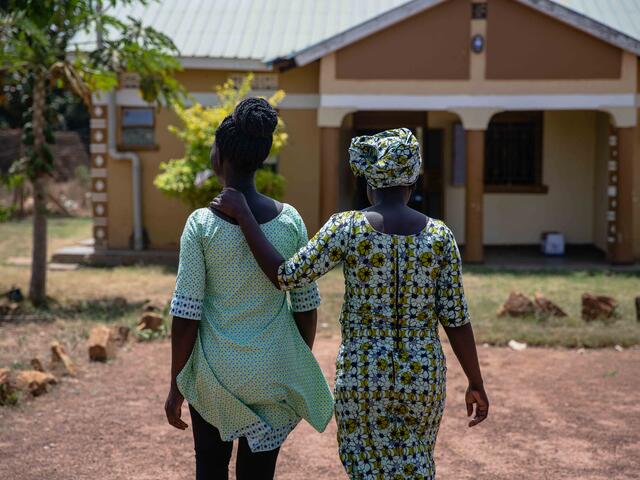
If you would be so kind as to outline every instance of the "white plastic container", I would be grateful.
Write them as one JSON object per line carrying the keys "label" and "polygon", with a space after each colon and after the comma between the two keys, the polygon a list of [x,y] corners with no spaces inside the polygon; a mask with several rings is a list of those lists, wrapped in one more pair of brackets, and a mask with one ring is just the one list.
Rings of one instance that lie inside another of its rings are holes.
{"label": "white plastic container", "polygon": [[556,256],[560,256],[564,255],[565,251],[565,240],[563,234],[559,232],[543,232],[541,242],[541,250],[544,255]]}

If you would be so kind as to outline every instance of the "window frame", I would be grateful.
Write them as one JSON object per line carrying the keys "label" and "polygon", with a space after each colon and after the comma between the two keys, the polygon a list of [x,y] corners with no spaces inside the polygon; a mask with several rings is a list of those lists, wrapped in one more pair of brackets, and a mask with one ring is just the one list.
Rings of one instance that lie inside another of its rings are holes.
{"label": "window frame", "polygon": [[[544,112],[540,111],[522,111],[518,112],[503,112],[495,115],[491,120],[487,128],[485,135],[485,155],[484,159],[485,167],[484,190],[487,193],[504,193],[527,194],[544,194],[548,192],[548,188],[543,182],[543,144]],[[486,176],[486,169],[489,162],[489,130],[492,124],[507,124],[530,123],[533,121],[536,125],[534,134],[535,149],[533,153],[534,169],[534,182],[530,184],[502,184],[488,183]]]}
{"label": "window frame", "polygon": [[[124,151],[128,150],[135,151],[154,151],[159,149],[156,136],[156,126],[157,122],[156,117],[156,109],[152,106],[128,106],[124,105],[119,107],[118,114],[118,150]],[[150,128],[153,132],[153,143],[149,144],[128,144],[124,143],[124,130],[129,128]],[[125,110],[150,110],[152,113],[152,125],[150,126],[142,125],[144,126],[124,126],[124,114]]]}

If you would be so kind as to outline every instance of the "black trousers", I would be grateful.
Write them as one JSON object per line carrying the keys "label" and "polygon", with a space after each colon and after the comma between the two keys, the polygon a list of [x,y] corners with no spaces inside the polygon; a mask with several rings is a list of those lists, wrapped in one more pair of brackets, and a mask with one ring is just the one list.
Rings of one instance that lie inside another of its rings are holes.
{"label": "black trousers", "polygon": [[[233,442],[223,441],[217,428],[206,422],[193,407],[189,405],[192,422],[192,428],[195,448],[196,466],[196,480],[229,480],[228,470],[233,448]],[[236,461],[236,480],[273,480],[279,449],[263,452],[252,452],[245,437],[240,437]]]}

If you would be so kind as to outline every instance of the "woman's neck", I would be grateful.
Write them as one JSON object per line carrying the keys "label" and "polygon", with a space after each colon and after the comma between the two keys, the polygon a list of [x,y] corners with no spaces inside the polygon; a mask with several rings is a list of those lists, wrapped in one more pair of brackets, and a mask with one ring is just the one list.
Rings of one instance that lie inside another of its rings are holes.
{"label": "woman's neck", "polygon": [[384,208],[392,208],[405,207],[407,203],[406,191],[404,189],[391,187],[391,188],[377,190],[374,199],[374,206]]}
{"label": "woman's neck", "polygon": [[241,192],[246,196],[252,196],[257,195],[257,191],[255,185],[254,176],[247,176],[237,177],[231,176],[225,180],[225,187],[230,187]]}

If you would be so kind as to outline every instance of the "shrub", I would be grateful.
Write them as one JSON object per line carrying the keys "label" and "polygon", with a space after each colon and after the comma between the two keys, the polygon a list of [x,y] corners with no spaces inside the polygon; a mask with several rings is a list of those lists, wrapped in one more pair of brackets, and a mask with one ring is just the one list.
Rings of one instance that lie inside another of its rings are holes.
{"label": "shrub", "polygon": [[[156,177],[154,183],[157,188],[167,195],[179,199],[194,208],[205,206],[220,192],[221,186],[210,168],[210,152],[214,139],[216,129],[225,117],[233,112],[236,105],[249,93],[253,77],[250,73],[239,85],[230,79],[222,85],[215,88],[220,104],[214,107],[205,107],[198,103],[186,108],[175,106],[175,110],[182,123],[182,127],[171,126],[169,130],[185,143],[185,157],[164,162],[160,165],[160,172]],[[285,179],[267,168],[259,169],[256,178],[256,186],[260,192],[278,199],[284,195]],[[284,124],[280,118],[273,139],[273,144],[270,155],[277,155],[288,139]],[[284,92],[280,89],[267,101],[275,107],[284,97]]]}

